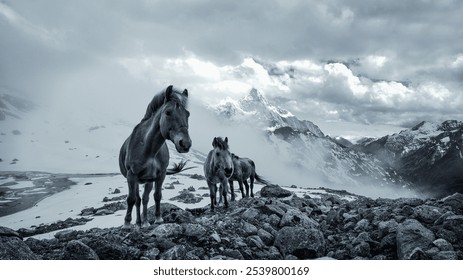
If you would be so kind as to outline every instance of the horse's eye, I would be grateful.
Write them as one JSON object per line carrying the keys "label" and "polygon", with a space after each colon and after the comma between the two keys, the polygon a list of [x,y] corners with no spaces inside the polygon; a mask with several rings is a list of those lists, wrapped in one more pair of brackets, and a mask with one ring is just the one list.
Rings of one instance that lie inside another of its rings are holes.
{"label": "horse's eye", "polygon": [[216,152],[216,156],[220,156],[220,153],[218,152]]}
{"label": "horse's eye", "polygon": [[168,110],[164,113],[168,116],[171,116],[172,115],[172,111],[170,110]]}

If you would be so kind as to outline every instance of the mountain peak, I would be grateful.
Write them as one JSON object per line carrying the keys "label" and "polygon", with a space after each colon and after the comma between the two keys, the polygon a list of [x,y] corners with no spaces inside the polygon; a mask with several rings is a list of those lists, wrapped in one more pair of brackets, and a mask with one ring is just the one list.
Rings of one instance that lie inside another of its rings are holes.
{"label": "mountain peak", "polygon": [[242,106],[251,109],[251,107],[255,107],[257,105],[262,105],[266,106],[269,104],[267,100],[262,93],[257,90],[256,88],[252,88],[247,96],[246,96],[239,101]]}

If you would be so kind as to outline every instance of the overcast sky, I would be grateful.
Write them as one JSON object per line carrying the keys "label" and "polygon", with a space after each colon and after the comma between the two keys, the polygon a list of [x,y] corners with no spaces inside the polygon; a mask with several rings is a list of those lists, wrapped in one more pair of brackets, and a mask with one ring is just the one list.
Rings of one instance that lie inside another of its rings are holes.
{"label": "overcast sky", "polygon": [[216,1],[16,1],[0,0],[0,87],[8,88],[60,104],[105,104],[105,108],[121,108],[129,102],[145,103],[155,93],[170,84],[189,89],[191,97],[200,103],[213,104],[227,97],[240,98],[254,87],[298,116],[316,122],[322,120],[381,125],[382,124],[411,125],[421,120],[463,119],[463,0],[419,1],[359,1],[332,0],[328,1]]}

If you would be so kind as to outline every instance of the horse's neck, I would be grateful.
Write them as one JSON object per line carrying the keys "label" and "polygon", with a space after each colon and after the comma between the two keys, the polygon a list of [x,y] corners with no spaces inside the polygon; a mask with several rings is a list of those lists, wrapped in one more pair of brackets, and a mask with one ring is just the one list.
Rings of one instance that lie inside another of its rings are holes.
{"label": "horse's neck", "polygon": [[160,116],[161,116],[160,112],[158,112],[155,114],[150,118],[146,120],[146,124],[148,127],[147,131],[144,137],[144,143],[146,143],[145,146],[150,154],[156,154],[165,143],[166,139],[162,136],[160,126]]}

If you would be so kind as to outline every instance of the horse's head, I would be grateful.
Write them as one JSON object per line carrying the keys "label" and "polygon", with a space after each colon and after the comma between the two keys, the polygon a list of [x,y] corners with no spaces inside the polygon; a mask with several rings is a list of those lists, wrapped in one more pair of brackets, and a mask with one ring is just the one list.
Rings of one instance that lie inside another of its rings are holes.
{"label": "horse's head", "polygon": [[214,167],[215,171],[222,171],[223,169],[224,174],[227,178],[231,176],[233,172],[234,167],[231,154],[229,150],[228,139],[226,136],[224,140],[220,137],[215,137],[212,143],[213,148],[212,158],[213,156]]}
{"label": "horse's head", "polygon": [[172,141],[175,145],[177,151],[181,153],[185,153],[189,151],[192,143],[188,130],[189,126],[188,123],[188,119],[190,115],[189,111],[187,111],[186,106],[188,95],[187,88],[182,92],[174,91],[172,86],[169,86],[166,90],[164,104],[161,113],[160,123],[161,133],[164,138]]}

